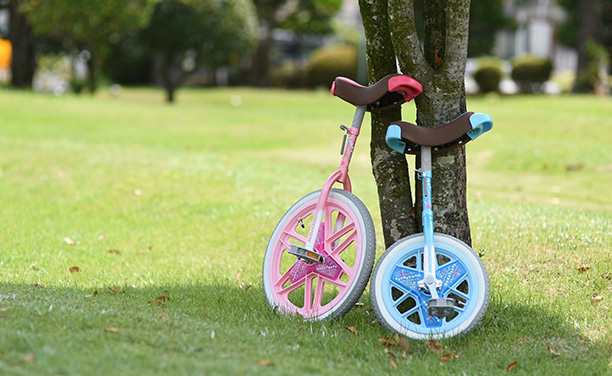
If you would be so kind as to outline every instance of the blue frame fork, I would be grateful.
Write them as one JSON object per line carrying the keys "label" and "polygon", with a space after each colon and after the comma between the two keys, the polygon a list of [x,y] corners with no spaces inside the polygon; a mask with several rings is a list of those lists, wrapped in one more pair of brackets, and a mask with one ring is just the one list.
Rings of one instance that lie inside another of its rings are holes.
{"label": "blue frame fork", "polygon": [[431,182],[432,180],[432,169],[431,148],[426,146],[421,146],[421,167],[418,171],[418,177],[422,182],[422,201],[423,205],[422,214],[422,221],[424,237],[424,257],[423,264],[424,278],[416,283],[420,290],[429,291],[431,298],[428,304],[429,315],[441,318],[453,315],[455,303],[453,299],[447,298],[441,298],[438,294],[438,290],[442,289],[442,281],[437,279],[436,270],[437,265],[434,241],[433,219],[432,198],[431,200],[432,190]]}

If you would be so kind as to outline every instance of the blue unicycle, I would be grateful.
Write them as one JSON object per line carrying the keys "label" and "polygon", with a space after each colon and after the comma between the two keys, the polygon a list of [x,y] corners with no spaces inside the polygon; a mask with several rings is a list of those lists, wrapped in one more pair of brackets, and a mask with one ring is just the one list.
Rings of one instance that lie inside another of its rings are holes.
{"label": "blue unicycle", "polygon": [[483,318],[487,310],[490,296],[490,284],[487,272],[480,258],[467,244],[449,235],[433,233],[433,214],[431,198],[431,181],[432,177],[431,154],[463,145],[491,129],[494,123],[489,115],[469,112],[447,124],[436,128],[425,128],[402,121],[394,122],[388,127],[386,139],[389,146],[400,153],[421,154],[421,168],[417,171],[423,187],[423,210],[422,214],[423,232],[406,237],[396,242],[381,256],[374,270],[370,289],[373,308],[380,322],[389,329],[413,339],[436,339],[454,336],[461,333],[466,334],[473,330]]}

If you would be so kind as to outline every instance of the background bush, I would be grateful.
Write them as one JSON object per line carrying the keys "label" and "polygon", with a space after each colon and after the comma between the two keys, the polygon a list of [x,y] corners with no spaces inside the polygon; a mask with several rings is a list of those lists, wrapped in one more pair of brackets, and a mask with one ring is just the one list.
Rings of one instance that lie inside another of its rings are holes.
{"label": "background bush", "polygon": [[474,74],[474,78],[479,87],[480,91],[484,93],[493,92],[497,92],[499,89],[499,84],[503,76],[503,60],[490,56],[477,59],[477,68]]}
{"label": "background bush", "polygon": [[304,68],[295,62],[291,61],[287,61],[271,68],[270,77],[272,86],[277,87],[291,89],[299,88],[303,87],[304,81]]}
{"label": "background bush", "polygon": [[342,45],[337,46],[325,47],[316,50],[312,53],[305,73],[305,85],[308,87],[329,87],[333,81],[337,76],[343,76],[355,80],[357,76],[358,56],[358,50],[356,46]]}
{"label": "background bush", "polygon": [[545,82],[549,79],[552,71],[552,62],[548,59],[527,54],[516,57],[511,60],[512,64],[512,78],[517,84],[521,92],[541,92],[544,81]]}

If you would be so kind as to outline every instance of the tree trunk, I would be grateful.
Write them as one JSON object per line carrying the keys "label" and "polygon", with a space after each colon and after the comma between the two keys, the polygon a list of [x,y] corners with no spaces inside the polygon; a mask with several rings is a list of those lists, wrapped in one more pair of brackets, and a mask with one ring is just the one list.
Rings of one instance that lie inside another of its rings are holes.
{"label": "tree trunk", "polygon": [[91,56],[87,62],[88,70],[88,88],[91,95],[94,95],[97,88],[97,71],[99,66],[98,61],[98,57],[97,53],[92,52],[90,48]]}
{"label": "tree trunk", "polygon": [[31,26],[24,15],[17,11],[20,5],[18,0],[11,0],[9,4],[10,29],[9,36],[12,45],[11,86],[19,88],[31,88],[34,74],[36,67],[36,59],[35,46]]}
{"label": "tree trunk", "polygon": [[175,93],[176,89],[180,86],[184,73],[181,67],[181,58],[176,55],[170,56],[163,54],[161,64],[161,74],[163,82],[163,85],[166,90],[167,95],[166,99],[168,103],[173,103],[175,99]]}
{"label": "tree trunk", "polygon": [[602,15],[601,13],[603,4],[601,0],[582,0],[578,2],[578,9],[579,17],[577,45],[578,55],[578,62],[576,72],[576,79],[572,90],[575,92],[590,92],[594,90],[592,79],[590,72],[591,64],[598,64],[591,60],[596,57],[591,57],[586,45],[589,40],[596,43],[601,43],[601,32],[604,28]]}
{"label": "tree trunk", "polygon": [[[385,244],[387,248],[400,239],[417,231],[416,221],[413,215],[413,206],[409,174],[409,168],[405,156],[393,151],[386,145],[385,138],[387,125],[401,118],[401,110],[398,108],[372,113],[371,138],[371,156],[372,170],[377,184]],[[366,35],[366,49],[368,64],[369,83],[373,84],[388,74],[396,72],[395,54],[387,25],[387,1],[376,1],[360,0],[360,10],[364,23]]]}
{"label": "tree trunk", "polygon": [[262,34],[255,52],[252,57],[252,64],[248,73],[249,83],[252,85],[262,87],[266,87],[270,86],[270,58],[273,40],[271,34],[272,30],[267,25],[262,25],[260,28]]}
{"label": "tree trunk", "polygon": [[[413,77],[423,85],[423,93],[415,99],[417,107],[417,122],[420,126],[433,127],[443,125],[466,111],[464,81],[467,50],[469,15],[469,0],[426,0],[424,13],[425,37],[423,48],[416,32],[413,0],[361,0],[360,5],[368,42],[368,54],[371,79],[378,78],[375,60],[382,59],[394,64],[393,51],[397,57],[402,72]],[[433,155],[433,180],[434,230],[454,236],[471,245],[471,239],[466,200],[466,181],[465,152],[464,147]],[[405,166],[392,166],[393,170],[382,170],[389,166],[374,163],[377,152],[372,149],[373,168],[391,184],[405,181]],[[384,196],[380,197],[382,211],[382,202],[389,201],[389,206],[402,206],[405,213],[413,209],[388,193],[383,192]],[[420,212],[421,187],[417,184],[417,212]],[[388,226],[395,218],[387,218],[383,211],[383,226]],[[372,126],[386,128],[389,122],[385,118],[385,123]],[[417,215],[418,230],[421,229],[421,218]]]}

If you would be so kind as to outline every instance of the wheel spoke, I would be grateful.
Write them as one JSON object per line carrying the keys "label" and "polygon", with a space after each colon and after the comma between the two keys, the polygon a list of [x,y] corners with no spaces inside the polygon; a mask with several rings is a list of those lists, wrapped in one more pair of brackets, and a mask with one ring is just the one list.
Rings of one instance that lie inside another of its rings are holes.
{"label": "wheel spoke", "polygon": [[[327,243],[332,244],[336,242],[338,240],[343,236],[350,232],[350,231],[355,229],[355,224],[353,223],[348,223],[350,224],[345,224],[345,226],[340,229],[335,233],[330,236],[326,241]],[[336,247],[337,250],[340,247]]]}
{"label": "wheel spoke", "polygon": [[340,266],[343,272],[344,273],[348,275],[350,281],[354,277],[356,265],[352,268],[351,268],[341,259],[336,255],[338,254],[332,254],[334,255],[330,255],[327,257],[331,257],[334,262]]}
{"label": "wheel spoke", "polygon": [[311,313],[312,311],[312,305],[313,301],[312,292],[312,286],[314,277],[310,276],[306,276],[305,280],[304,278],[305,283],[304,288],[305,286],[304,295],[304,302],[303,311],[307,313]]}
{"label": "wheel spoke", "polygon": [[323,282],[322,278],[317,278],[316,286],[313,300],[312,311],[311,313],[315,313],[319,311],[319,310],[322,306],[321,304],[323,296],[324,280]]}
{"label": "wheel spoke", "polygon": [[347,288],[349,285],[350,281],[348,282],[344,282],[339,279],[333,280],[329,278],[327,278],[323,276],[319,276],[319,278],[323,280],[327,283],[331,284],[339,288],[341,293],[345,288]]}
{"label": "wheel spoke", "polygon": [[442,267],[437,269],[436,275],[438,279],[442,281],[443,290],[447,289],[451,286],[454,286],[456,282],[463,279],[467,276],[467,272],[458,261],[454,261],[446,264]]}
{"label": "wheel spoke", "polygon": [[404,313],[403,315],[402,313],[403,318],[407,318],[413,315],[414,313],[419,312],[419,310],[421,306],[420,302],[417,301],[417,305]]}
{"label": "wheel spoke", "polygon": [[288,286],[287,287],[277,291],[277,294],[281,296],[287,296],[288,294],[304,285],[306,282],[307,278],[305,278],[301,280]]}
{"label": "wheel spoke", "polygon": [[302,235],[298,234],[293,230],[286,230],[284,231],[283,231],[286,236],[293,238],[301,242],[301,243],[306,244],[307,238]]}
{"label": "wheel spoke", "polygon": [[282,239],[280,240],[281,244],[285,247],[281,250],[282,253],[282,251],[291,249],[291,245],[286,239]]}
{"label": "wheel spoke", "polygon": [[355,242],[357,238],[357,232],[354,231],[339,245],[336,247],[332,253],[335,256],[339,255],[343,252],[347,250],[351,243]]}

